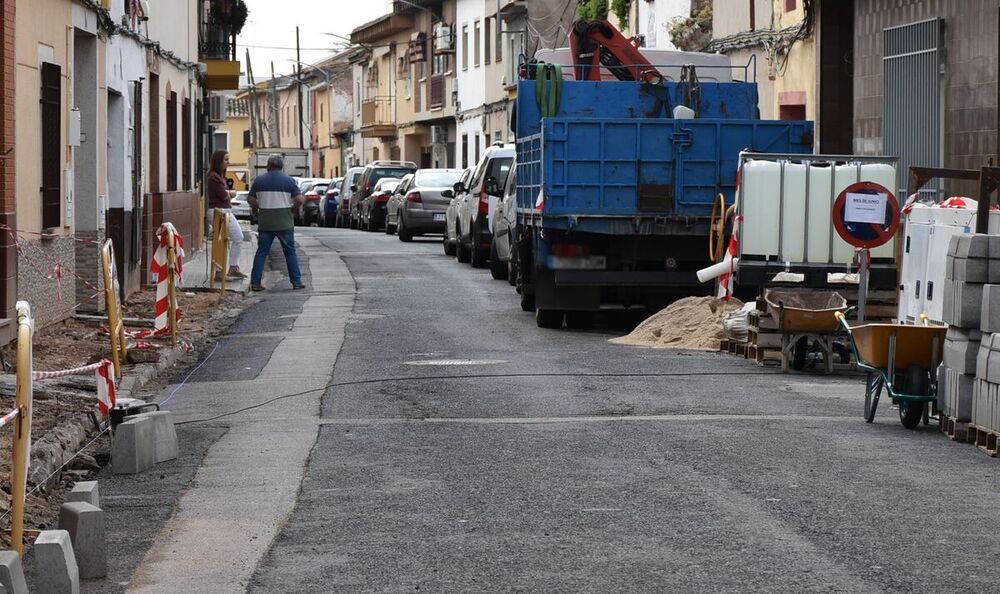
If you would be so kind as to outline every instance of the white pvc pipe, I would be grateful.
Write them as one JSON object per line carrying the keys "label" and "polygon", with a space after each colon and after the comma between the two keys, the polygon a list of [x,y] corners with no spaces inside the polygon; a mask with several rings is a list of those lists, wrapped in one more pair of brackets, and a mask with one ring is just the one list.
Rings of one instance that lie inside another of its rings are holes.
{"label": "white pvc pipe", "polygon": [[727,257],[722,261],[706,268],[697,271],[698,280],[703,283],[713,280],[738,268],[739,259],[735,258],[731,259]]}

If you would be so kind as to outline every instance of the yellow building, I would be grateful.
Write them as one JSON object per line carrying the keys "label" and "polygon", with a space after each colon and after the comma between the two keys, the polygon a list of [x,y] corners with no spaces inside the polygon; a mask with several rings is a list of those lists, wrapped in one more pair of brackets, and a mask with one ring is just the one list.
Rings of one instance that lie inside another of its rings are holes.
{"label": "yellow building", "polygon": [[234,190],[243,191],[248,189],[250,180],[249,165],[251,146],[251,122],[248,95],[230,97],[222,97],[225,107],[225,119],[216,124],[213,141],[213,150],[226,150],[230,156],[230,163],[227,173],[227,178],[232,181]]}

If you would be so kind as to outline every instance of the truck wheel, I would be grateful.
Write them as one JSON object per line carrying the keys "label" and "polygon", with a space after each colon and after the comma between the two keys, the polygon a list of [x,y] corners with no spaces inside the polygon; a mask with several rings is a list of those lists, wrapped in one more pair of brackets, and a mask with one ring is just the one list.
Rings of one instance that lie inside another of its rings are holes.
{"label": "truck wheel", "polygon": [[535,312],[535,302],[534,295],[529,293],[522,288],[520,296],[520,306],[522,311],[529,312]]}
{"label": "truck wheel", "polygon": [[564,312],[560,310],[537,309],[535,313],[536,315],[536,323],[538,327],[549,329],[557,329],[561,328],[563,324]]}
{"label": "truck wheel", "polygon": [[492,278],[496,280],[505,280],[509,277],[507,264],[501,261],[497,252],[496,243],[491,244],[489,265]]}
{"label": "truck wheel", "polygon": [[481,243],[480,233],[479,233],[474,224],[473,225],[473,230],[471,234],[471,265],[475,268],[484,268],[487,264],[487,252],[480,247]]}

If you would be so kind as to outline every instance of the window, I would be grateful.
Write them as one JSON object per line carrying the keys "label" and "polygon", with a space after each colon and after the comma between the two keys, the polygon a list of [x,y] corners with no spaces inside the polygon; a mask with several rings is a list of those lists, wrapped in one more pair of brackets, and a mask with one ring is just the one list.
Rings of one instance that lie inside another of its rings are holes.
{"label": "window", "polygon": [[191,104],[190,99],[185,98],[183,102],[182,121],[182,131],[181,135],[182,141],[182,177],[183,189],[188,190],[193,187],[192,172],[192,132]]}
{"label": "window", "polygon": [[168,95],[166,111],[167,137],[166,142],[167,158],[166,162],[167,174],[167,191],[177,191],[178,187],[178,172],[177,165],[179,149],[178,148],[178,122],[177,93],[172,91]]}
{"label": "window", "polygon": [[243,130],[243,148],[252,148],[251,134],[251,130]]}
{"label": "window", "polygon": [[62,166],[61,139],[62,95],[61,87],[62,73],[60,65],[43,61],[41,65],[41,85],[40,92],[41,114],[41,202],[42,228],[61,227],[62,204],[61,197]]}
{"label": "window", "polygon": [[475,162],[478,163],[480,159],[481,153],[481,136],[477,133],[475,136]]}
{"label": "window", "polygon": [[487,17],[484,21],[484,64],[490,64],[492,61],[492,57],[491,18]]}
{"label": "window", "polygon": [[501,20],[499,18],[495,20],[496,26],[495,53],[495,62],[499,63],[502,61],[503,45],[503,28]]}
{"label": "window", "polygon": [[479,67],[481,63],[481,30],[480,23],[477,19],[474,24],[474,40],[473,49],[474,53],[473,58],[474,66]]}
{"label": "window", "polygon": [[464,169],[468,168],[469,158],[468,152],[469,148],[469,138],[467,134],[462,134],[462,140],[461,147],[462,163],[461,167]]}
{"label": "window", "polygon": [[501,131],[496,131],[494,134],[494,143],[498,143],[502,141],[502,135]]}
{"label": "window", "polygon": [[463,70],[468,69],[469,65],[469,40],[468,25],[463,25],[462,32],[462,66]]}
{"label": "window", "polygon": [[221,150],[229,152],[229,136],[228,132],[222,131],[223,132],[216,131],[213,135],[213,152]]}

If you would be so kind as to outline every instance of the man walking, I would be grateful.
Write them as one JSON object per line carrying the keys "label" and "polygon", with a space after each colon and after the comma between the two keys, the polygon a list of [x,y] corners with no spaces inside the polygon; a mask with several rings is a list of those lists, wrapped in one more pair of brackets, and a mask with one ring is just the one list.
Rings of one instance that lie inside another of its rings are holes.
{"label": "man walking", "polygon": [[251,291],[261,291],[265,289],[261,283],[265,264],[273,242],[276,237],[281,244],[287,265],[289,278],[294,289],[304,289],[294,242],[294,228],[293,209],[299,207],[303,201],[303,197],[295,181],[283,172],[283,158],[278,155],[271,155],[267,161],[267,173],[255,179],[249,192],[248,203],[258,211],[258,246],[254,260],[251,276]]}

